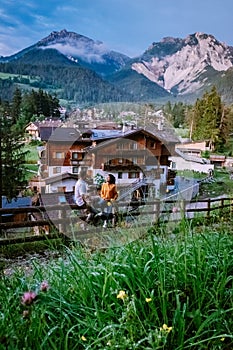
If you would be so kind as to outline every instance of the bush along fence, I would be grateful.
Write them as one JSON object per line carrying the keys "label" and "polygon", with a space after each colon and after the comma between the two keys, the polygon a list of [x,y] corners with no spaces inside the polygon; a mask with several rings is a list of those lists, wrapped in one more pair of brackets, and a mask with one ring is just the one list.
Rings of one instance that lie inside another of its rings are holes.
{"label": "bush along fence", "polygon": [[[78,210],[77,205],[64,203],[64,204],[41,206],[35,206],[16,208],[0,209],[0,245],[5,245],[13,243],[30,242],[47,239],[57,238],[68,239],[67,232],[72,224],[73,228],[77,222],[82,222],[82,212]],[[117,203],[118,220],[118,224],[127,221],[131,223],[137,223],[137,225],[154,224],[158,224],[162,222],[175,221],[179,221],[182,219],[193,219],[199,217],[210,218],[214,216],[221,216],[227,214],[233,213],[233,199],[228,197],[200,200],[197,201],[193,200],[189,201],[181,200],[161,200],[147,201],[141,205],[134,206],[124,202]],[[89,230],[97,231],[101,231],[103,227],[97,227],[89,225]],[[22,217],[22,212],[24,219],[20,221],[15,218]],[[76,234],[78,238],[79,230]],[[80,227],[80,231],[82,231],[81,225]]]}

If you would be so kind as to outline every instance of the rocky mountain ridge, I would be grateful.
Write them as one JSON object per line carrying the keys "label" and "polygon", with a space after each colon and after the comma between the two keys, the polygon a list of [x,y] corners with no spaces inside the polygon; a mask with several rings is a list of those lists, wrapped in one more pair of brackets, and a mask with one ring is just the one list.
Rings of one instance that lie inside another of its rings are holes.
{"label": "rocky mountain ridge", "polygon": [[[10,66],[4,66],[5,71],[14,69],[14,65],[19,62],[21,66],[25,66],[22,74],[30,74],[30,71],[26,72],[26,66],[30,61],[33,65],[34,75],[37,63],[38,50],[52,52],[46,56],[40,53],[41,63],[50,65],[62,65],[66,60],[72,62],[74,68],[85,69],[79,84],[85,84],[83,77],[88,71],[96,73],[104,82],[106,90],[107,84],[118,89],[126,100],[133,101],[153,101],[159,98],[185,98],[189,96],[196,98],[213,85],[219,86],[220,92],[225,100],[233,101],[231,94],[233,74],[233,47],[219,41],[212,35],[199,32],[189,35],[185,39],[169,37],[164,38],[159,42],[153,42],[142,55],[132,58],[109,49],[100,41],[95,41],[82,35],[64,29],[59,32],[54,31],[35,44],[9,57],[0,57],[0,63],[6,63]],[[102,83],[95,87],[100,91]],[[43,82],[50,80],[43,76]],[[65,60],[60,59],[62,54]],[[72,79],[71,85],[75,85]],[[58,87],[61,88],[61,80]],[[55,52],[59,53],[56,58]],[[122,101],[123,96],[118,98]],[[77,81],[80,76],[76,76]],[[86,84],[85,89],[89,89]]]}
{"label": "rocky mountain ridge", "polygon": [[184,39],[165,38],[159,43],[153,43],[145,52],[140,59],[132,64],[132,69],[145,76],[150,80],[158,84],[166,90],[180,94],[186,94],[197,90],[204,86],[205,80],[201,79],[201,75],[205,72],[208,67],[212,67],[216,72],[225,71],[233,66],[233,48],[219,42],[211,35],[200,33],[196,33]]}

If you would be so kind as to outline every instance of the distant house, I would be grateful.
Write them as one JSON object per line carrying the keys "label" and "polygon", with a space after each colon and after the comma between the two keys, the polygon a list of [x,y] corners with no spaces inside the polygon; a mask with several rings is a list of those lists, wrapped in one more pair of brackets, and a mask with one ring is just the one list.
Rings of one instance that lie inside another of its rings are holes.
{"label": "distant house", "polygon": [[177,171],[191,170],[192,171],[202,172],[208,174],[210,170],[213,170],[214,168],[209,159],[203,158],[202,155],[203,152],[210,151],[210,146],[209,142],[205,141],[198,141],[196,142],[188,142],[180,143],[176,144],[175,149],[175,153],[169,157],[170,163],[170,169]]}
{"label": "distant house", "polygon": [[53,193],[57,192],[61,193],[70,192],[74,191],[74,188],[76,183],[78,179],[78,175],[77,174],[67,173],[63,173],[53,176],[49,177],[45,179],[44,178],[46,189],[45,187],[45,192],[48,193]]}
{"label": "distant house", "polygon": [[211,154],[209,159],[210,159],[211,164],[212,164],[216,167],[223,167],[225,165],[226,157],[227,156],[221,155]]}
{"label": "distant house", "polygon": [[205,173],[209,174],[210,170],[214,170],[214,165],[209,162],[211,161],[205,160],[201,159],[203,158],[193,156],[189,156],[186,154],[181,153],[183,152],[176,153],[176,154],[170,157],[169,156],[170,163],[169,169],[176,171],[182,171],[187,170]]}
{"label": "distant house", "polygon": [[182,153],[189,156],[202,157],[202,153],[207,151],[211,151],[210,144],[210,142],[208,141],[194,141],[192,142],[186,142],[180,143],[176,145],[176,149],[180,150]]}
{"label": "distant house", "polygon": [[31,122],[26,126],[25,131],[28,135],[31,140],[33,140],[48,141],[51,135],[54,131],[57,128],[62,126],[62,121],[59,119],[52,119],[48,120]]}

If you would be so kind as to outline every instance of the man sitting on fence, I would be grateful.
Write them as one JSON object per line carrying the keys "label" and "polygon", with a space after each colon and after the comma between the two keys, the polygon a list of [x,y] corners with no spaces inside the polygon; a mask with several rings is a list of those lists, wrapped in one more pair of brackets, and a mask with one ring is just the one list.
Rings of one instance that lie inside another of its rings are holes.
{"label": "man sitting on fence", "polygon": [[82,169],[79,174],[79,178],[77,182],[76,181],[74,196],[75,203],[77,204],[78,208],[78,210],[82,210],[85,209],[88,213],[86,220],[88,222],[90,222],[92,218],[97,212],[93,207],[88,204],[87,203],[88,194],[87,193],[88,186],[85,180],[86,178],[86,171],[83,169]]}

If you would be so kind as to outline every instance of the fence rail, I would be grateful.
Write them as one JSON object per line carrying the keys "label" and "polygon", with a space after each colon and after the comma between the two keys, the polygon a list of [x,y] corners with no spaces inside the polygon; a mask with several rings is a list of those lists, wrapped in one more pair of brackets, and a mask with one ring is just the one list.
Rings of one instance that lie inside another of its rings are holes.
{"label": "fence rail", "polygon": [[[29,242],[47,239],[58,238],[66,238],[65,230],[66,230],[68,224],[77,222],[77,215],[71,215],[71,213],[78,209],[77,205],[73,205],[65,204],[51,205],[45,206],[36,206],[6,209],[2,208],[0,210],[0,246],[14,243]],[[229,211],[233,211],[233,198],[225,197],[220,198],[201,200],[196,201],[174,200],[161,200],[147,201],[144,205],[140,206],[140,217],[147,215],[152,215],[153,221],[155,223],[161,220],[167,220],[169,215],[169,220],[179,220],[185,217],[189,219],[194,218],[196,213],[202,213],[205,217],[210,218],[213,211],[218,214],[224,209]],[[32,233],[23,237],[17,237],[17,229],[23,228],[34,229],[35,227],[48,229],[39,234]],[[121,202],[117,204],[119,212],[122,210],[122,218],[127,217],[128,212],[123,210],[129,206],[129,202]],[[12,221],[12,218],[18,213],[25,213],[28,219],[24,221]],[[40,214],[40,218],[35,220],[30,220],[29,217],[34,213]],[[132,210],[130,213],[131,216],[138,216],[138,212]],[[13,237],[12,238],[10,232],[15,229]],[[53,218],[50,217],[50,213],[53,213]],[[93,227],[93,231],[97,229],[96,227]],[[54,234],[50,233],[53,231],[55,232]]]}

